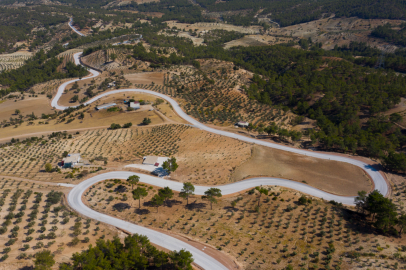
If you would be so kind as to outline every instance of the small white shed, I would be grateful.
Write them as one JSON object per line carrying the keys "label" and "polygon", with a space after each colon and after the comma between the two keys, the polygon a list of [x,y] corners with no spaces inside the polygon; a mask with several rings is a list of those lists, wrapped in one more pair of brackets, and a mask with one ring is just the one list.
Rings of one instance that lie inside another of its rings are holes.
{"label": "small white shed", "polygon": [[137,101],[133,102],[130,102],[129,106],[134,109],[140,109],[140,103]]}

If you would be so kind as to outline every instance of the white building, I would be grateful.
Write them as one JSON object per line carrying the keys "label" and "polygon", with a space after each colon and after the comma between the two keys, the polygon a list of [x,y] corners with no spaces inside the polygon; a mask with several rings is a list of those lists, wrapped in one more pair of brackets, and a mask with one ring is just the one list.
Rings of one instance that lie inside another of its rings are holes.
{"label": "white building", "polygon": [[134,109],[140,109],[140,103],[137,101],[133,102],[130,102],[129,107],[133,108]]}
{"label": "white building", "polygon": [[73,167],[79,163],[81,159],[80,153],[71,153],[73,154],[68,154],[67,157],[66,157],[62,160],[62,164],[61,165],[65,168],[69,168]]}
{"label": "white building", "polygon": [[164,157],[150,156],[145,156],[143,159],[143,164],[146,165],[152,165],[156,167],[161,167],[163,163],[169,159],[168,157]]}
{"label": "white building", "polygon": [[236,124],[240,127],[248,127],[249,125],[249,123],[245,121],[240,121]]}

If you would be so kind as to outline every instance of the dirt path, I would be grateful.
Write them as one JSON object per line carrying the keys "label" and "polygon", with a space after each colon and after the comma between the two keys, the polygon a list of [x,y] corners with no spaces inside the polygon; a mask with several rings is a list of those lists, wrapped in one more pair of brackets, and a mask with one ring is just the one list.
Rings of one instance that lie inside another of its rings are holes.
{"label": "dirt path", "polygon": [[[11,176],[5,175],[0,175],[0,177],[7,178],[5,179],[10,179],[19,181],[23,181],[33,183],[44,185],[48,185],[59,186],[60,183],[48,182],[41,181],[35,180],[24,178]],[[70,187],[66,187],[68,188],[70,189]],[[63,186],[65,187],[67,186]]]}

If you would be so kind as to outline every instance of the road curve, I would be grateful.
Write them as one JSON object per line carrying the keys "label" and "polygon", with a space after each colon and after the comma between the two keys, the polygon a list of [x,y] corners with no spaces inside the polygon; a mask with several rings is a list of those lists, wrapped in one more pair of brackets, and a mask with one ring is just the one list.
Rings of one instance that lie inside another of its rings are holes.
{"label": "road curve", "polygon": [[[84,215],[131,232],[146,235],[152,242],[170,250],[186,249],[192,253],[196,263],[205,269],[226,269],[226,267],[214,259],[203,252],[186,243],[159,232],[99,213],[87,207],[82,201],[82,196],[85,190],[94,184],[101,181],[109,179],[126,179],[131,175],[136,175],[140,176],[140,181],[149,184],[162,187],[168,186],[174,190],[179,191],[182,189],[182,183],[142,174],[125,171],[115,171],[94,176],[82,182],[74,187],[68,195],[68,202],[72,208]],[[196,127],[209,132],[237,139],[243,141],[294,153],[300,154],[316,158],[332,160],[348,163],[362,168],[371,178],[375,185],[375,189],[379,190],[385,196],[388,192],[388,187],[384,178],[375,168],[363,162],[349,158],[335,155],[320,153],[297,149],[274,143],[263,141],[208,127],[189,116],[182,110],[176,101],[165,95],[148,90],[140,89],[121,89],[103,93],[87,101],[84,105],[88,105],[103,97],[113,94],[127,92],[135,92],[151,94],[164,99],[168,101],[179,115]],[[354,205],[354,197],[340,196],[328,193],[302,183],[284,179],[265,177],[254,178],[230,184],[215,187],[221,189],[223,195],[231,194],[257,186],[264,185],[275,185],[282,186],[300,191],[310,195],[328,200],[334,200],[349,205]],[[63,93],[66,86],[81,79],[76,79],[64,83],[59,87],[56,95],[50,104],[55,108],[61,110],[69,108],[58,104],[58,102]],[[202,195],[210,187],[206,186],[196,186],[195,195]],[[91,74],[88,78],[92,78],[98,76],[100,72],[90,69]],[[74,55],[75,63],[79,65],[79,59],[80,53]]]}
{"label": "road curve", "polygon": [[[140,89],[121,89],[103,93],[87,101],[84,105],[88,105],[103,97],[113,94],[129,92],[134,92],[151,94],[164,99],[168,101],[179,116],[183,118],[194,126],[203,130],[213,133],[251,143],[285,151],[303,155],[321,159],[331,160],[348,163],[359,167],[365,171],[371,178],[374,183],[375,187],[381,194],[386,195],[388,192],[388,186],[383,176],[372,166],[361,161],[345,157],[332,154],[314,152],[290,147],[270,142],[260,140],[225,131],[223,131],[208,127],[186,114],[175,100],[163,94],[148,90]],[[308,187],[306,190],[308,194],[323,198],[330,198],[334,197],[337,202],[341,202],[345,204],[354,205],[353,197],[339,196],[330,194],[308,186],[298,182],[274,178],[263,177],[265,178],[255,178],[256,180],[261,179],[263,185],[267,185],[270,180],[272,183],[277,180],[280,186],[280,181],[286,182],[285,186],[304,192],[304,187]],[[66,82],[59,87],[56,95],[50,104],[55,108],[61,110],[68,108],[67,106],[58,105],[58,101],[62,95],[64,90],[67,85],[81,79],[76,79],[71,81]],[[88,78],[92,78],[98,76],[100,72],[90,69],[91,74]],[[79,57],[81,53],[74,54],[75,64],[79,64]],[[236,186],[243,185],[240,182],[232,184],[234,191]],[[254,181],[252,178],[247,181]],[[227,186],[223,186],[224,190]]]}
{"label": "road curve", "polygon": [[[205,269],[215,269],[224,270],[228,269],[224,265],[202,251],[182,241],[165,234],[116,218],[100,213],[91,209],[84,204],[82,200],[82,196],[85,190],[86,190],[94,184],[102,180],[116,178],[126,179],[130,175],[134,173],[122,171],[124,172],[112,172],[99,175],[86,180],[75,186],[68,195],[68,202],[71,207],[78,212],[86,216],[113,226],[118,227],[131,233],[136,233],[147,236],[151,242],[169,250],[176,250],[185,249],[192,253],[194,261],[196,264]],[[143,177],[147,175],[139,175]]]}
{"label": "road curve", "polygon": [[72,19],[71,17],[68,23],[71,29],[76,33],[81,36],[86,36],[83,34],[79,31],[72,25],[73,21],[73,17]]}

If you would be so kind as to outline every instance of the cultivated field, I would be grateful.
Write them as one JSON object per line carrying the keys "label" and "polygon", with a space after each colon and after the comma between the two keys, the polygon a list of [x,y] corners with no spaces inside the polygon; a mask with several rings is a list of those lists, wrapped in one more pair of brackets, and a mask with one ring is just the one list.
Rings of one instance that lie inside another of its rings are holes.
{"label": "cultivated field", "polygon": [[[180,234],[197,241],[205,242],[207,246],[214,247],[235,257],[244,269],[283,269],[290,264],[295,270],[299,267],[307,269],[368,269],[398,269],[406,266],[406,256],[401,252],[402,240],[375,234],[356,221],[360,219],[350,210],[342,209],[318,199],[313,199],[310,204],[304,206],[297,203],[301,193],[277,187],[265,187],[269,190],[270,196],[261,195],[260,200],[257,191],[220,199],[211,211],[210,203],[196,195],[189,199],[189,205],[175,193],[166,206],[152,207],[150,201],[159,188],[138,184],[138,186],[147,188],[148,196],[142,199],[140,209],[138,200],[132,200],[131,186],[121,181],[108,180],[97,184],[85,194],[85,200],[92,209],[147,227],[160,229],[174,235]],[[236,202],[235,208],[231,204],[232,200]],[[401,197],[405,201],[405,194]]]}
{"label": "cultivated field", "polygon": [[19,51],[21,52],[17,52],[10,54],[0,54],[0,72],[7,70],[14,69],[15,69],[23,65],[25,61],[32,57],[33,54],[29,52],[23,51]]}
{"label": "cultivated field", "polygon": [[73,253],[81,251],[90,244],[95,244],[96,240],[100,238],[110,239],[120,234],[115,228],[106,226],[97,222],[79,216],[70,210],[63,201],[64,195],[70,189],[42,183],[36,183],[25,181],[14,180],[6,177],[0,177],[0,213],[1,217],[0,238],[0,243],[3,248],[1,256],[1,267],[4,269],[20,269],[24,266],[32,266],[33,255],[37,252],[45,248],[51,251],[55,256],[55,260],[58,264],[64,262],[68,262]]}
{"label": "cultivated field", "polygon": [[[58,134],[54,137],[41,139],[30,143],[18,143],[0,148],[0,175],[19,177],[51,182],[72,182],[81,181],[82,177],[102,169],[112,170],[123,169],[125,165],[134,164],[141,164],[144,156],[150,155],[176,157],[179,167],[177,171],[171,174],[171,179],[183,182],[190,181],[195,184],[204,185],[218,185],[238,181],[251,176],[266,176],[286,178],[301,182],[305,180],[308,184],[327,191],[344,195],[353,195],[359,190],[368,190],[372,188],[368,179],[361,170],[351,165],[321,160],[312,160],[292,154],[265,148],[254,147],[250,144],[233,139],[205,132],[186,125],[176,124],[148,127],[135,127],[115,130],[97,129],[82,132],[78,134],[72,133],[73,138],[69,138],[68,134]],[[76,170],[72,174],[70,169],[64,169],[60,172],[46,173],[43,168],[48,162],[55,166],[60,162],[64,151],[71,153],[81,153],[82,157],[93,165]],[[85,175],[81,174],[85,170]]]}

